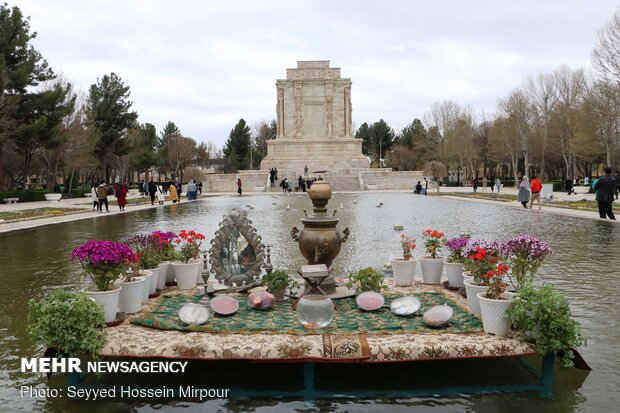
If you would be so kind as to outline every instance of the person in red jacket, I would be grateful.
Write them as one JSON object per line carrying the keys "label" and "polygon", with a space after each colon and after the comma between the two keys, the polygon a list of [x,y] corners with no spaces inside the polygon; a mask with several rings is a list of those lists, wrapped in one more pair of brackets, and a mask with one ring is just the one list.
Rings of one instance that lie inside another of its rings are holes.
{"label": "person in red jacket", "polygon": [[538,209],[540,212],[541,208],[541,196],[542,184],[540,180],[534,175],[530,185],[531,190],[530,209],[532,209],[535,200],[539,201],[538,202]]}

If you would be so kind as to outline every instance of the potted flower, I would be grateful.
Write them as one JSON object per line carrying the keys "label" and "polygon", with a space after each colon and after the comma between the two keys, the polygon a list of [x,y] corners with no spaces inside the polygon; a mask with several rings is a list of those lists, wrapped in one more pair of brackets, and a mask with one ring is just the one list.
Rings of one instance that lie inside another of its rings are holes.
{"label": "potted flower", "polygon": [[348,277],[347,287],[351,288],[355,287],[356,294],[359,294],[363,292],[372,291],[380,293],[382,289],[386,287],[383,274],[371,267],[367,267],[351,274]]}
{"label": "potted flower", "polygon": [[267,287],[267,291],[275,296],[276,301],[280,302],[285,300],[285,292],[287,287],[292,284],[293,281],[289,278],[289,276],[287,272],[283,270],[276,270],[272,272],[267,274],[262,277],[262,283]]}
{"label": "potted flower", "polygon": [[159,249],[158,248],[160,261],[159,266],[160,272],[157,285],[157,289],[162,290],[166,288],[166,282],[174,282],[174,273],[170,263],[176,259],[176,253],[173,242],[178,236],[173,232],[154,231],[152,234],[158,241]]}
{"label": "potted flower", "polygon": [[135,235],[123,241],[125,244],[129,245],[136,254],[140,254],[139,261],[139,270],[149,270],[152,274],[149,281],[146,296],[149,297],[156,296],[156,291],[160,276],[160,267],[159,267],[162,256],[161,251],[162,247],[160,243],[160,239],[153,234],[141,234]]}
{"label": "potted flower", "polygon": [[134,260],[134,254],[130,247],[124,244],[111,241],[99,240],[90,240],[72,250],[72,258],[80,261],[85,273],[91,280],[96,288],[95,291],[86,290],[85,292],[98,303],[104,306],[105,316],[105,322],[110,322],[115,320],[119,296],[121,290],[120,286],[115,285],[115,281],[119,279],[126,271],[130,262]]}
{"label": "potted flower", "polygon": [[416,261],[412,257],[412,253],[416,246],[416,240],[413,238],[402,233],[400,236],[401,247],[403,252],[403,257],[401,258],[390,260],[391,264],[395,283],[398,286],[409,286],[413,284],[414,280]]}
{"label": "potted flower", "polygon": [[507,310],[512,301],[513,297],[511,294],[506,292],[506,284],[503,277],[508,273],[509,267],[503,263],[499,262],[494,268],[489,271],[483,276],[487,282],[487,291],[477,293],[483,326],[485,332],[499,336],[506,336],[510,331],[511,327],[511,323],[509,319],[506,315]]}
{"label": "potted flower", "polygon": [[150,277],[152,276],[152,272],[146,270],[140,271],[140,265],[141,253],[136,253],[133,260],[130,264],[130,269],[126,271],[123,277],[118,283],[121,287],[119,298],[118,310],[127,314],[131,314],[139,312],[143,303],[147,301],[148,297],[148,290],[150,282]]}
{"label": "potted flower", "polygon": [[566,296],[554,290],[551,285],[546,285],[539,289],[530,284],[526,284],[518,290],[516,297],[509,308],[507,314],[512,324],[517,330],[517,334],[521,341],[535,343],[536,351],[541,355],[552,353],[560,356],[563,366],[568,367],[573,365],[573,353],[572,349],[585,344],[585,340],[578,322],[573,320]]}
{"label": "potted flower", "polygon": [[189,290],[196,287],[197,275],[200,268],[200,262],[196,259],[199,257],[201,241],[205,239],[205,236],[192,230],[188,231],[182,229],[174,241],[177,245],[177,258],[180,262],[174,261],[172,264],[178,289],[181,290]]}
{"label": "potted flower", "polygon": [[473,278],[472,280],[465,279],[464,283],[467,297],[467,303],[469,311],[478,317],[481,317],[479,302],[477,293],[486,291],[489,280],[483,277],[495,268],[500,259],[500,251],[501,245],[498,241],[482,240],[470,240],[462,250],[462,255],[466,257],[465,268],[470,271]]}
{"label": "potted flower", "polygon": [[55,289],[38,301],[34,299],[29,300],[28,327],[28,332],[32,340],[36,343],[57,350],[61,355],[78,356],[84,355],[89,356],[98,356],[105,341],[104,322],[105,318],[103,309],[86,294],[82,292],[74,293],[59,289]]}
{"label": "potted flower", "polygon": [[463,275],[464,263],[466,259],[462,252],[469,240],[469,237],[461,236],[448,240],[445,244],[450,253],[445,262],[446,274],[450,286],[460,288],[464,287],[464,280]]}
{"label": "potted flower", "polygon": [[502,244],[502,254],[508,258],[512,272],[516,281],[513,286],[517,291],[526,285],[531,284],[537,272],[546,256],[553,253],[552,248],[546,243],[534,237],[527,235],[518,235]]}
{"label": "potted flower", "polygon": [[444,263],[443,257],[438,256],[442,246],[446,242],[444,232],[429,229],[422,232],[425,248],[428,255],[421,258],[420,261],[422,272],[423,283],[428,284],[440,284]]}

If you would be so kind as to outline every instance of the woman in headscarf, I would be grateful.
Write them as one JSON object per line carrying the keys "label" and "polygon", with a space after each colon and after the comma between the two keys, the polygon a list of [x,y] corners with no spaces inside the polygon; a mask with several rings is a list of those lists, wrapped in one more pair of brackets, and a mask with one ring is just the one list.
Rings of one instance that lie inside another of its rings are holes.
{"label": "woman in headscarf", "polygon": [[530,185],[528,177],[524,175],[518,189],[518,201],[522,204],[524,208],[527,208],[527,205],[529,201],[530,193]]}

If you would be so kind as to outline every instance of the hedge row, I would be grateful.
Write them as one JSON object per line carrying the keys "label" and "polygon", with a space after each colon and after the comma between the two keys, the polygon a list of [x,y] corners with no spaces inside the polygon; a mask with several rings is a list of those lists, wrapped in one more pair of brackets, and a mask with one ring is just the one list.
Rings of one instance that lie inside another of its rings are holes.
{"label": "hedge row", "polygon": [[[42,190],[12,190],[8,191],[0,191],[0,200],[8,198],[18,198],[20,202],[46,201],[45,194],[48,193],[52,193],[52,191]],[[79,198],[83,198],[85,193],[90,193],[90,188],[74,188],[68,193],[63,193],[63,197]]]}

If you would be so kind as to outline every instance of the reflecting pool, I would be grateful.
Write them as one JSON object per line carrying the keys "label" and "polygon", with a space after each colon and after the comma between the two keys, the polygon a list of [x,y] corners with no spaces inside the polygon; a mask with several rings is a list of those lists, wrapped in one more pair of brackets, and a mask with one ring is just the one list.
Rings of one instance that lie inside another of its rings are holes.
{"label": "reflecting pool", "polygon": [[[527,393],[406,399],[326,400],[309,407],[299,400],[210,401],[199,407],[205,411],[384,411],[395,412],[436,410],[441,411],[521,411],[525,410],[557,412],[574,411],[614,411],[620,403],[620,353],[616,348],[620,338],[620,226],[609,222],[581,219],[500,206],[401,193],[343,194],[335,193],[329,203],[329,210],[337,209],[340,230],[348,226],[352,232],[334,264],[336,274],[345,274],[355,269],[371,266],[379,268],[399,251],[399,232],[393,229],[394,225],[402,225],[405,233],[418,237],[421,231],[428,228],[443,230],[450,237],[467,231],[477,238],[505,239],[517,234],[528,233],[546,240],[555,250],[539,271],[539,280],[553,284],[569,296],[573,313],[582,325],[589,344],[579,351],[594,370],[586,377],[575,369],[556,372],[554,399],[542,399],[536,394]],[[190,401],[172,401],[168,403],[90,402],[73,402],[40,398],[21,398],[17,389],[22,385],[46,387],[46,379],[36,374],[19,373],[19,358],[39,355],[42,349],[33,346],[26,334],[27,303],[30,298],[40,297],[52,288],[60,286],[78,290],[82,286],[79,265],[69,259],[71,248],[91,238],[120,240],[135,233],[163,230],[195,229],[211,239],[223,216],[232,206],[246,210],[264,243],[270,245],[273,268],[297,268],[305,263],[290,235],[291,226],[302,228],[300,220],[305,210],[312,211],[307,194],[277,195],[260,195],[210,198],[203,202],[186,203],[111,216],[105,216],[0,235],[0,276],[3,281],[0,300],[0,411],[82,411],[86,408],[93,411],[192,411],[199,403]],[[445,369],[445,374],[471,374],[473,382],[477,381],[477,368],[456,364]],[[200,379],[201,363],[195,362],[191,373]]]}

